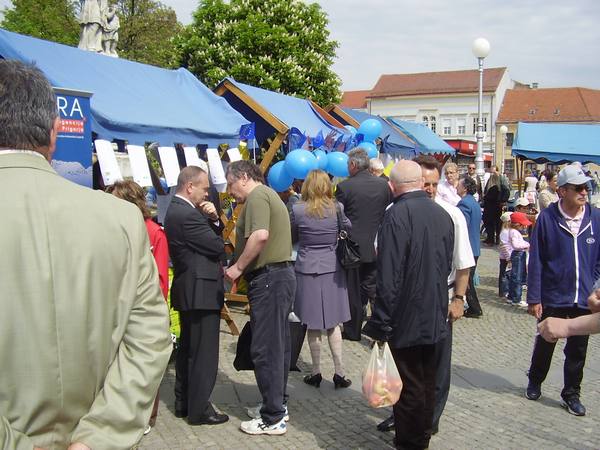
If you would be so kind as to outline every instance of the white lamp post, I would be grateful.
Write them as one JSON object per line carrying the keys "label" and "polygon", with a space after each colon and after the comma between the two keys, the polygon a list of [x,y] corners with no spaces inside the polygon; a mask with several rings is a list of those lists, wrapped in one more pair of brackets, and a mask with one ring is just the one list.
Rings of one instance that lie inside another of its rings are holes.
{"label": "white lamp post", "polygon": [[484,38],[476,38],[472,45],[472,51],[474,56],[478,58],[479,74],[478,107],[478,117],[476,138],[477,140],[477,147],[475,160],[476,168],[476,174],[483,183],[484,170],[483,149],[483,131],[482,108],[482,104],[483,96],[482,92],[483,86],[483,62],[485,57],[489,54],[490,48],[489,42]]}
{"label": "white lamp post", "polygon": [[501,175],[504,175],[505,167],[505,153],[506,139],[506,135],[508,131],[508,127],[506,125],[502,125],[500,128],[502,142],[501,157]]}

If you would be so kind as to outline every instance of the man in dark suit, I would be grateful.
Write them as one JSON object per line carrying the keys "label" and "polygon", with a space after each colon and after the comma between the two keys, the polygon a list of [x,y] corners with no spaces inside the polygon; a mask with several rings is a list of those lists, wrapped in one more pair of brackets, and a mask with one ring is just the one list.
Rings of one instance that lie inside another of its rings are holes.
{"label": "man in dark suit", "polygon": [[383,218],[385,210],[392,200],[392,195],[389,185],[383,178],[374,176],[369,172],[370,161],[366,151],[357,147],[349,152],[348,166],[350,177],[337,185],[336,192],[336,199],[343,204],[345,213],[352,223],[352,229],[349,236],[359,245],[361,257],[361,264],[359,268],[347,271],[347,277],[351,316],[351,321],[344,323],[344,339],[360,341],[363,316],[367,303],[375,298],[376,278],[376,256],[374,243],[378,228]]}
{"label": "man in dark suit", "polygon": [[165,220],[165,229],[174,270],[174,277],[171,289],[171,303],[180,314],[181,336],[176,362],[175,411],[177,417],[187,417],[190,425],[212,425],[226,422],[229,416],[216,413],[209,399],[215,383],[218,366],[220,311],[224,303],[223,274],[221,260],[224,253],[223,239],[217,234],[218,218],[214,205],[206,201],[209,185],[207,173],[198,167],[188,166],[182,170],[179,176],[175,195],[168,209]]}

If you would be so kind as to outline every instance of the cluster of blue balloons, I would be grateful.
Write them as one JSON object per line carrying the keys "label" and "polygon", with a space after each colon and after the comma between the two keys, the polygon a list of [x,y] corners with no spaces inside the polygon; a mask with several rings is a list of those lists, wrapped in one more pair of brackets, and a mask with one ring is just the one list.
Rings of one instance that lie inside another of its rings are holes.
{"label": "cluster of blue balloons", "polygon": [[[336,177],[348,177],[348,157],[346,153],[334,151],[328,153],[319,149],[312,152],[304,149],[295,149],[288,153],[285,160],[277,162],[270,169],[267,178],[268,183],[275,191],[280,192],[286,191],[295,179],[305,179],[310,171],[316,169],[324,170]],[[362,139],[358,146],[366,151],[370,159],[378,157],[378,149],[374,142],[381,132],[382,126],[377,119],[368,119],[362,122],[358,130],[350,125],[345,127],[354,136],[360,134]]]}
{"label": "cluster of blue balloons", "polygon": [[334,176],[341,177],[345,177],[349,176],[347,164],[348,164],[348,157],[346,153],[334,151],[329,153],[319,149],[312,152],[304,149],[297,149],[289,152],[285,159],[274,164],[270,169],[267,178],[268,183],[275,191],[280,192],[286,191],[291,185],[294,179],[305,179],[308,174],[311,170],[319,169],[324,170]]}

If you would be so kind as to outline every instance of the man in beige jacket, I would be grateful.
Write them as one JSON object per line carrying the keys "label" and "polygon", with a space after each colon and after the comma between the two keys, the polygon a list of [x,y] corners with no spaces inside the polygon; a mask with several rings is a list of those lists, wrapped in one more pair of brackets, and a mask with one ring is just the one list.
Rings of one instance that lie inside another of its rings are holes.
{"label": "man in beige jacket", "polygon": [[49,164],[55,146],[59,123],[55,97],[48,82],[38,69],[20,62],[0,60],[0,209],[2,213],[0,235],[0,444],[3,449],[128,449],[139,440],[148,421],[152,404],[171,351],[167,310],[159,286],[157,272],[142,218],[136,206],[110,195],[79,186],[58,176]]}

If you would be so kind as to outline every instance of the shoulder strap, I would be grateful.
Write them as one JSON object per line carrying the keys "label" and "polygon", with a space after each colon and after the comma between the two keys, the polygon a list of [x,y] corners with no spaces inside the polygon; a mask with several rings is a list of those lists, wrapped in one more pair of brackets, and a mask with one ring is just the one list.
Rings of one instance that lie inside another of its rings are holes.
{"label": "shoulder strap", "polygon": [[338,202],[336,201],[335,205],[336,209],[337,222],[338,234],[342,229],[342,224],[341,209]]}

